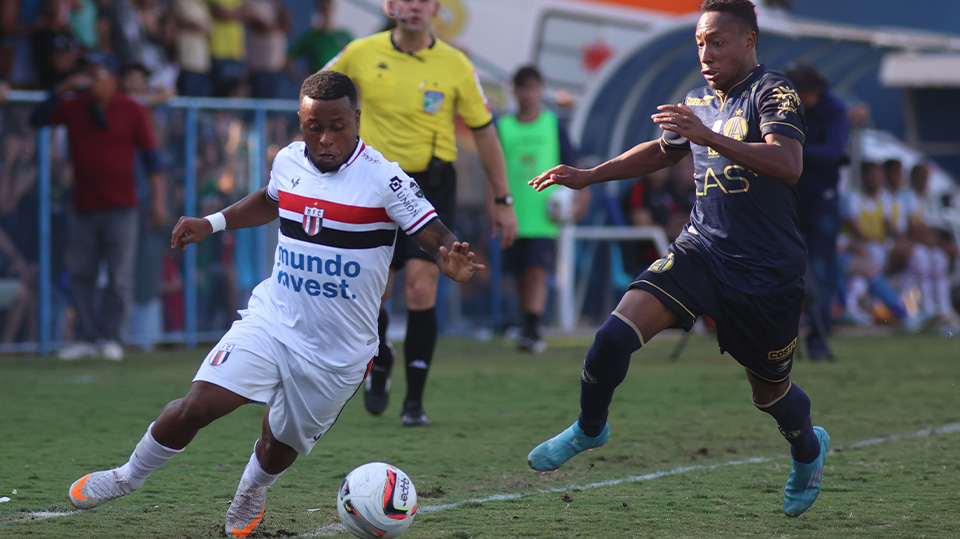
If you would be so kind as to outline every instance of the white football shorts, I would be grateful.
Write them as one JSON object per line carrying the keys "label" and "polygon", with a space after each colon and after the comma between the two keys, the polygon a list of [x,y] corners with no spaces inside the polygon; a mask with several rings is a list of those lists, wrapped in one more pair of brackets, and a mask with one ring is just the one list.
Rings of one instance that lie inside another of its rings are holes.
{"label": "white football shorts", "polygon": [[248,316],[236,321],[206,357],[193,380],[206,382],[217,385],[249,399],[269,406],[268,421],[275,438],[293,448],[301,455],[308,455],[314,445],[333,425],[346,403],[360,387],[369,367],[369,359],[350,372],[334,371],[323,368],[322,361],[312,362],[296,354],[272,335],[270,324],[253,316]]}

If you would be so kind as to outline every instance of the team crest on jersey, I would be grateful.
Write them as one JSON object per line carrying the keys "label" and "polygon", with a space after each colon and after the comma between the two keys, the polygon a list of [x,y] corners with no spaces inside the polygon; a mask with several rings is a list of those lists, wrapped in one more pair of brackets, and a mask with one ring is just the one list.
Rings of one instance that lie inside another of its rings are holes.
{"label": "team crest on jersey", "polygon": [[728,137],[740,141],[744,140],[747,136],[748,126],[747,122],[743,117],[737,116],[728,120],[727,120],[723,127],[723,134]]}
{"label": "team crest on jersey", "polygon": [[235,347],[235,344],[229,343],[220,346],[210,357],[209,361],[210,365],[215,366],[221,365],[227,361],[229,355]]}
{"label": "team crest on jersey", "polygon": [[429,90],[424,93],[423,102],[423,110],[428,113],[433,114],[439,113],[444,100],[444,93],[436,91],[431,91]]}
{"label": "team crest on jersey", "polygon": [[658,259],[649,266],[648,271],[656,273],[661,273],[665,272],[669,270],[673,267],[674,263],[674,253],[669,253],[666,257]]}
{"label": "team crest on jersey", "polygon": [[324,208],[310,207],[305,207],[304,210],[302,225],[304,230],[308,235],[313,236],[319,233],[322,228],[322,224],[324,212]]}

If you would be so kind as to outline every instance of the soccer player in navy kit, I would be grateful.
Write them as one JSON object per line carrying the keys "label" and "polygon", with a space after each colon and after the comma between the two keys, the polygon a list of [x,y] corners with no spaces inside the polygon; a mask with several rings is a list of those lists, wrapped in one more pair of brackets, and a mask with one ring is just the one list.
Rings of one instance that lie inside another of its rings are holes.
{"label": "soccer player in navy kit", "polygon": [[691,151],[694,157],[697,198],[689,224],[670,247],[668,254],[639,275],[608,320],[601,326],[587,355],[581,377],[581,412],[577,422],[532,450],[527,459],[531,467],[539,471],[555,470],[578,452],[604,445],[609,437],[608,410],[614,390],[626,376],[631,354],[662,330],[675,326],[689,330],[699,315],[708,315],[716,321],[720,352],[729,352],[746,370],[756,407],[773,416],[792,449],[792,468],[784,490],[783,513],[795,517],[809,509],[819,494],[829,437],[823,428],[811,426],[809,397],[789,379],[804,297],[805,248],[798,230],[795,185],[801,173],[804,132],[802,109],[796,91],[785,77],[757,64],[756,49],[759,33],[754,5],[749,0],[704,0],[695,35],[703,75],[709,85],[690,91],[681,105],[661,105],[651,119],[664,131],[661,139],[645,142],[594,168],[583,170],[560,165],[528,182],[539,191],[556,184],[578,190],[598,182],[641,176],[675,163]]}

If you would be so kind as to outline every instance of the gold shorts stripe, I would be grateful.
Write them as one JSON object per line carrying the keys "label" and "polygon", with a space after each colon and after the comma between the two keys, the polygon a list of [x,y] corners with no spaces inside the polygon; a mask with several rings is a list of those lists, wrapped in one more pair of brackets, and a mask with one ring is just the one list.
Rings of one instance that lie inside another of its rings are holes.
{"label": "gold shorts stripe", "polygon": [[642,347],[645,343],[645,342],[641,332],[637,326],[628,318],[620,313],[616,311],[610,313],[621,320],[634,330],[638,337]]}
{"label": "gold shorts stripe", "polygon": [[678,300],[660,287],[653,283],[647,280],[639,280],[634,283],[644,283],[649,285],[655,288],[660,291],[675,302],[678,305],[686,311],[692,318],[696,319],[697,317],[684,305]]}

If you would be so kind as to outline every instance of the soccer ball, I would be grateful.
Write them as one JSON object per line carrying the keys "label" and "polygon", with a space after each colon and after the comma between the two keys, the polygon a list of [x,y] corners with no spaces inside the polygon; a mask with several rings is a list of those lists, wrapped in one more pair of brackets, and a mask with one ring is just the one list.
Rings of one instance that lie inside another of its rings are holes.
{"label": "soccer ball", "polygon": [[548,196],[547,207],[548,216],[554,222],[558,224],[565,224],[572,223],[575,219],[577,207],[576,202],[577,192],[562,186],[555,186],[550,188],[550,192]]}
{"label": "soccer ball", "polygon": [[417,496],[415,488],[409,477],[399,468],[383,462],[371,462],[357,467],[348,474],[340,487],[337,499],[338,514],[344,526],[357,537],[375,539],[386,539],[398,537],[411,525],[417,510]]}

